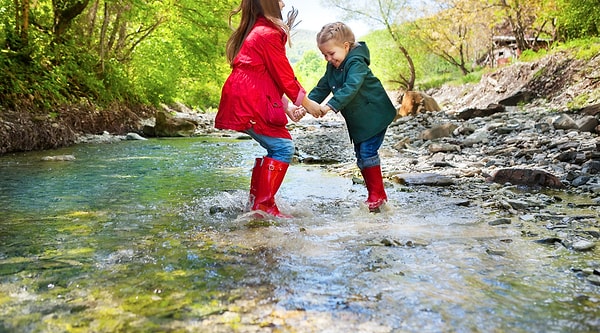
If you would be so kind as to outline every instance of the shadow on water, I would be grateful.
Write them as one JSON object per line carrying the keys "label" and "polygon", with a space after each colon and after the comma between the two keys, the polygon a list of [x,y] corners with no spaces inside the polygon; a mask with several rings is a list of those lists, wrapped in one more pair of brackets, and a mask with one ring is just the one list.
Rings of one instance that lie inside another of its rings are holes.
{"label": "shadow on water", "polygon": [[[487,213],[480,208],[457,205],[453,199],[426,192],[408,192],[389,187],[390,205],[380,214],[370,214],[362,204],[367,191],[350,180],[326,173],[316,166],[292,165],[277,199],[282,210],[295,216],[291,219],[256,219],[244,212],[252,160],[263,152],[254,142],[197,138],[126,142],[108,145],[82,145],[57,151],[18,154],[0,157],[0,332],[448,332],[595,332],[600,326],[599,288],[577,278],[569,269],[578,262],[598,261],[597,252],[565,254],[565,248],[544,246],[522,238],[513,227],[489,227]],[[42,162],[41,156],[73,154],[77,160],[66,162]]]}

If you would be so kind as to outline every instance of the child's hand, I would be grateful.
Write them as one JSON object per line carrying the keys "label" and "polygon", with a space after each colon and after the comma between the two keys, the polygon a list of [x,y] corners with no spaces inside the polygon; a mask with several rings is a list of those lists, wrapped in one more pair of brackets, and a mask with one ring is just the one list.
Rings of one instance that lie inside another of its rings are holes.
{"label": "child's hand", "polygon": [[323,105],[323,107],[322,105],[320,109],[321,115],[321,117],[324,117],[330,110],[331,112],[331,107],[330,107],[327,105]]}
{"label": "child's hand", "polygon": [[321,107],[318,103],[309,99],[307,99],[307,101],[306,105],[304,105],[306,111],[316,118],[320,118],[322,116],[321,109],[320,111]]}
{"label": "child's hand", "polygon": [[306,114],[306,110],[301,106],[298,107],[294,105],[289,105],[291,106],[287,108],[286,113],[291,120],[295,122],[297,122],[301,120],[304,116]]}

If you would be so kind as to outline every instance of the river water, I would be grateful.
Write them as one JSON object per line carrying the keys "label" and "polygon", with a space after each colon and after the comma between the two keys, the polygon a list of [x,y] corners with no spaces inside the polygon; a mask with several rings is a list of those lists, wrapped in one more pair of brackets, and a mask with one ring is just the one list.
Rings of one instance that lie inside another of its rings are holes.
{"label": "river water", "polygon": [[[457,201],[431,192],[389,188],[390,205],[380,214],[370,214],[361,203],[367,195],[363,186],[324,171],[320,166],[292,165],[277,198],[281,210],[295,218],[280,220],[259,220],[244,212],[253,160],[263,150],[251,141],[206,138],[123,141],[115,144],[81,145],[54,151],[24,153],[0,156],[0,332],[597,332],[600,327],[600,288],[573,273],[573,268],[596,266],[600,258],[598,250],[577,254],[559,246],[542,245],[522,237],[516,228],[488,226],[492,216],[481,208],[461,205]],[[42,156],[74,154],[75,161],[42,161]]]}

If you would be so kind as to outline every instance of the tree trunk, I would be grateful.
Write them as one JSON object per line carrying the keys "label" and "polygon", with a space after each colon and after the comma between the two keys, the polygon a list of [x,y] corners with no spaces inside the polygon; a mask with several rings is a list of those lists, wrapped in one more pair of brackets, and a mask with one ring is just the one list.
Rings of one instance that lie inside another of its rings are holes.
{"label": "tree trunk", "polygon": [[109,12],[108,5],[105,1],[104,6],[104,14],[103,21],[100,33],[99,44],[99,53],[101,69],[101,72],[104,73],[105,69],[105,60],[106,54],[105,43],[106,37],[109,21]]}
{"label": "tree trunk", "polygon": [[67,4],[64,6],[63,1],[53,0],[54,22],[53,28],[54,38],[55,41],[59,41],[68,28],[73,19],[79,15],[88,6],[89,0],[78,1],[72,4]]}
{"label": "tree trunk", "polygon": [[89,23],[87,33],[87,45],[90,46],[92,45],[95,27],[97,18],[97,14],[100,0],[95,0],[88,14],[88,21]]}
{"label": "tree trunk", "polygon": [[386,20],[386,26],[389,33],[404,57],[408,63],[409,67],[410,75],[409,79],[403,76],[405,75],[399,74],[399,76],[401,79],[401,83],[407,91],[413,90],[416,76],[416,73],[414,63],[407,49],[403,46],[398,37],[396,33],[392,28],[390,24]]}
{"label": "tree trunk", "polygon": [[410,76],[406,83],[406,87],[407,91],[411,91],[414,89],[414,85],[416,77],[416,73],[414,63],[407,49],[402,45],[398,43],[398,46],[400,50],[406,59],[409,65]]}
{"label": "tree trunk", "polygon": [[506,14],[507,19],[511,27],[517,46],[518,52],[521,52],[531,48],[526,38],[526,24],[524,15],[523,11],[527,9],[518,1],[515,2],[514,6],[511,6],[506,0],[502,0],[501,4]]}
{"label": "tree trunk", "polygon": [[20,1],[18,0],[14,0],[15,10],[15,35],[20,39],[18,43],[22,46],[26,46],[28,43],[29,15],[30,13],[30,0],[24,0]]}

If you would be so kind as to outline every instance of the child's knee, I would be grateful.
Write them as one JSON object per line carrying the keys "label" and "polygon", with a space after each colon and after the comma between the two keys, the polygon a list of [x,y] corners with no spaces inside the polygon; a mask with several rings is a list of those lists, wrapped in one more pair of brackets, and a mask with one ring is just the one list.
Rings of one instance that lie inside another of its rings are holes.
{"label": "child's knee", "polygon": [[286,163],[290,163],[292,160],[295,153],[295,147],[292,141],[290,139],[289,142],[281,143],[274,149],[272,151],[272,157],[276,159]]}

